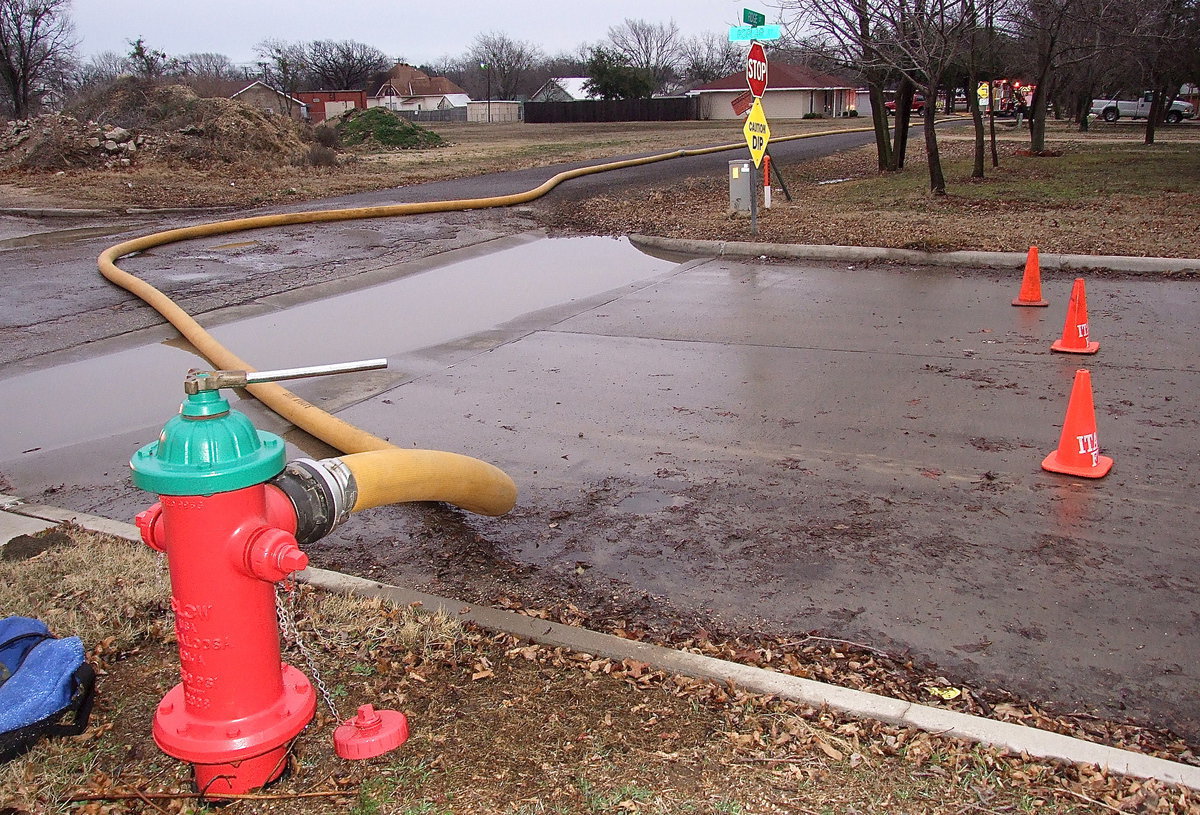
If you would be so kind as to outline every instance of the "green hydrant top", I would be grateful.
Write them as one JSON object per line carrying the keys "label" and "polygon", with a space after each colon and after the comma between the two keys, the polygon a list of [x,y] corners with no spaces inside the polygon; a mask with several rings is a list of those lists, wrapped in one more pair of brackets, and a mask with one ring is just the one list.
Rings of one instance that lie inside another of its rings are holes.
{"label": "green hydrant top", "polygon": [[158,440],[139,449],[130,460],[133,484],[142,489],[160,495],[208,495],[240,489],[267,481],[284,470],[286,449],[283,440],[274,434],[258,430],[243,413],[231,409],[227,400],[215,389],[187,395],[179,414],[168,421],[161,432]]}

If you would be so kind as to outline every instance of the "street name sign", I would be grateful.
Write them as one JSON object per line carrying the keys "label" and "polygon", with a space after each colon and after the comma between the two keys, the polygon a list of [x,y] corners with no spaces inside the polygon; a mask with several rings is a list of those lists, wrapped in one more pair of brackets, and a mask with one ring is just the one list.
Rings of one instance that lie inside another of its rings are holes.
{"label": "street name sign", "polygon": [[782,29],[780,25],[765,25],[761,26],[730,26],[729,41],[734,42],[741,42],[758,40],[763,41],[776,40],[782,38]]}
{"label": "street name sign", "polygon": [[765,14],[749,9],[743,8],[743,21],[747,26],[756,27],[760,27],[766,25],[766,18]]}
{"label": "street name sign", "polygon": [[762,45],[756,42],[751,47],[747,56],[746,69],[747,84],[753,97],[762,97],[765,92],[767,83],[768,65],[765,51]]}
{"label": "street name sign", "polygon": [[753,161],[756,168],[760,166],[770,140],[770,130],[760,98],[755,98],[744,126],[743,131]]}

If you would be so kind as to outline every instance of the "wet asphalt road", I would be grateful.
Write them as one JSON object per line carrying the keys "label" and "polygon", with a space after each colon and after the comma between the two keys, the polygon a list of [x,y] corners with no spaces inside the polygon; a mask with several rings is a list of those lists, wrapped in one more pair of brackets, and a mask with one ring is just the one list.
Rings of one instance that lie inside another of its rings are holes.
{"label": "wet asphalt road", "polygon": [[[1200,454],[1194,406],[1199,387],[1196,285],[1192,281],[1097,275],[1088,282],[1092,337],[1102,343],[1096,358],[1063,357],[1047,349],[1060,332],[1071,280],[1046,276],[1047,309],[1014,309],[1015,275],[983,271],[703,260],[655,261],[608,282],[461,336],[401,347],[388,374],[297,385],[298,393],[399,444],[454,450],[494,462],[514,476],[523,491],[517,511],[503,519],[481,519],[436,506],[396,507],[364,513],[311,549],[315,563],[474,599],[506,593],[570,600],[666,625],[700,623],[736,632],[820,632],[934,660],[950,680],[1005,686],[1060,707],[1168,726],[1196,739],[1199,629],[1196,492]],[[523,248],[548,243],[519,237],[532,225],[519,215],[463,215],[332,227],[299,235],[266,233],[167,248],[126,265],[182,295],[217,324],[289,312],[289,307],[427,269],[434,282],[442,261],[492,257],[495,275],[514,274],[511,300],[524,303]],[[89,389],[129,390],[132,400],[178,401],[173,386],[145,383],[142,364],[116,353],[165,342],[170,336],[145,309],[84,274],[104,239],[2,253],[37,271],[7,278],[0,333],[0,392],[25,376],[47,376],[44,400],[28,409],[51,414],[65,398],[61,383],[87,379]],[[149,500],[128,485],[124,461],[162,425],[139,420],[108,425],[66,447],[31,443],[0,461],[4,489],[41,501],[126,519]],[[1073,373],[1082,364],[1092,371],[1101,446],[1117,463],[1107,479],[1087,481],[1045,473],[1037,466],[1057,441]],[[247,355],[291,352],[284,334],[251,330]],[[595,249],[563,244],[540,261],[570,270]],[[327,455],[322,445],[295,431],[286,434],[295,454]],[[466,302],[481,289],[469,276],[446,296]],[[261,427],[287,433],[279,421],[242,402]],[[301,332],[337,332],[318,316],[301,319]],[[430,251],[456,247],[457,252],[423,261]],[[396,322],[416,303],[399,301]]]}

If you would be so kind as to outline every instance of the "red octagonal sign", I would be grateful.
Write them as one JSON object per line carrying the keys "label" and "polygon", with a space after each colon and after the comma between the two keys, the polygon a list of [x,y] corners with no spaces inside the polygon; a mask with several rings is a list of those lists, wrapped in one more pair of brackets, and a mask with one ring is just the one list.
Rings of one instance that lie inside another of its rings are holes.
{"label": "red octagonal sign", "polygon": [[766,89],[768,67],[765,51],[761,44],[756,42],[751,47],[747,58],[746,69],[746,75],[749,88],[754,97],[762,97]]}

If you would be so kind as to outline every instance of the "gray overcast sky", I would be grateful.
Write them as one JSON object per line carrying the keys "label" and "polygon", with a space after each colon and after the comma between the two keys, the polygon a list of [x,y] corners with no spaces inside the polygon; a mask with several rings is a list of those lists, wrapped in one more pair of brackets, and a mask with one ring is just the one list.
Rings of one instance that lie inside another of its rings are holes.
{"label": "gray overcast sky", "polygon": [[608,28],[630,18],[659,22],[674,20],[683,35],[692,35],[714,30],[726,33],[730,25],[739,24],[745,6],[772,15],[763,4],[738,0],[568,0],[560,4],[538,0],[425,0],[421,3],[398,0],[299,0],[285,3],[248,0],[160,0],[154,4],[144,0],[73,0],[72,12],[83,58],[108,50],[123,54],[129,50],[128,42],[142,35],[149,46],[173,55],[195,52],[221,52],[237,63],[254,61],[254,45],[267,37],[297,42],[318,39],[350,39],[373,45],[389,56],[417,64],[463,54],[477,34],[497,32],[540,46],[548,55],[573,50],[581,43],[595,43],[605,36]]}

